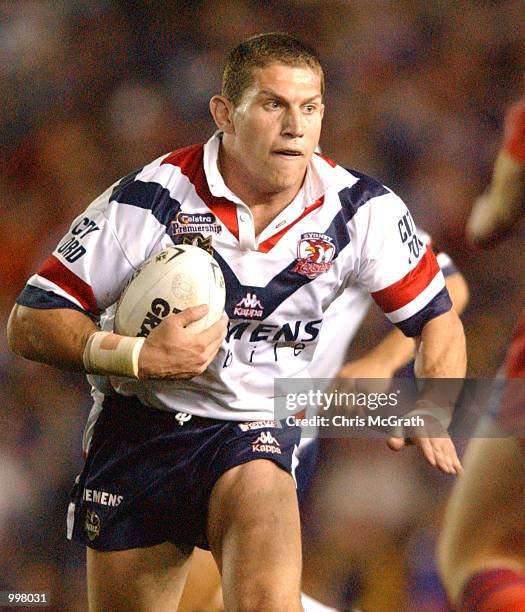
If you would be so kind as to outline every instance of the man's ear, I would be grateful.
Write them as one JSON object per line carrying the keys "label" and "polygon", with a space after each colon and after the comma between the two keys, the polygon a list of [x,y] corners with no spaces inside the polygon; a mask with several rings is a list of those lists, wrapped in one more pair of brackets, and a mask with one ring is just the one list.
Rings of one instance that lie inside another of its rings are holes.
{"label": "man's ear", "polygon": [[227,98],[221,95],[214,95],[210,101],[209,106],[211,114],[219,130],[224,133],[234,133],[233,118],[233,105]]}

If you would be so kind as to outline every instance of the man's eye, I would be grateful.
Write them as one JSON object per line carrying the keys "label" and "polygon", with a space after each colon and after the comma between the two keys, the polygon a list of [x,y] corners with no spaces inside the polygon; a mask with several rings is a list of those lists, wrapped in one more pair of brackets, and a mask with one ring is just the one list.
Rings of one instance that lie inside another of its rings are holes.
{"label": "man's eye", "polygon": [[281,105],[278,101],[274,100],[270,101],[269,101],[266,106],[270,109],[273,110],[279,109]]}

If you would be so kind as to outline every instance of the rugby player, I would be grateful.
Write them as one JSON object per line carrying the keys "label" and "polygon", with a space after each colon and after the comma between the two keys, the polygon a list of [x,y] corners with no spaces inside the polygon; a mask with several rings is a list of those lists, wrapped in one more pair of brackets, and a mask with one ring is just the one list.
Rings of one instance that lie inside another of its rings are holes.
{"label": "rugby player", "polygon": [[[22,291],[10,317],[8,335],[11,348],[24,357],[95,375],[94,403],[85,434],[86,463],[73,491],[68,517],[68,535],[87,544],[88,600],[91,610],[173,610],[177,607],[194,545],[210,549],[221,570],[225,609],[300,611],[301,543],[297,498],[291,472],[300,430],[294,426],[277,427],[273,419],[273,378],[301,377],[312,359],[325,308],[346,285],[354,281],[369,291],[389,320],[418,342],[416,362],[421,379],[464,377],[466,362],[464,333],[432,251],[420,241],[405,203],[380,183],[313,154],[319,140],[323,115],[324,76],[317,54],[293,37],[272,32],[249,39],[231,51],[225,67],[222,94],[211,97],[210,110],[219,131],[206,143],[170,152],[112,185],[73,222],[67,236]],[[226,278],[228,328],[225,319],[193,336],[184,326],[205,315],[205,304],[166,318],[144,339],[112,334],[111,311],[129,277],[146,258],[188,238],[212,251]],[[429,417],[421,430],[405,431],[429,463],[449,474],[462,469],[445,427],[450,417],[432,394],[433,385],[424,385],[415,408]],[[191,237],[176,219],[179,213],[201,220]]]}
{"label": "rugby player", "polygon": [[[525,610],[525,458],[524,453],[525,419],[525,313],[519,322],[504,363],[502,375],[506,380],[500,381],[492,401],[497,411],[484,421],[469,444],[464,458],[465,472],[463,477],[456,483],[446,511],[438,551],[438,559],[444,584],[454,608],[464,612],[517,612]],[[475,203],[467,227],[467,235],[474,244],[482,246],[494,245],[510,232],[525,210],[525,96],[508,110],[505,120],[505,138],[494,165],[490,187]]]}

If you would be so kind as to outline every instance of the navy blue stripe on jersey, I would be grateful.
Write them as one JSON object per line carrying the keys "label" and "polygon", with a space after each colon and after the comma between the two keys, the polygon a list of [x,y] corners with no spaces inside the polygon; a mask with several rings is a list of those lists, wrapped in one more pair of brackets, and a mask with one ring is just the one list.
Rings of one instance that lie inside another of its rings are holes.
{"label": "navy blue stripe on jersey", "polygon": [[366,176],[353,172],[361,178],[351,187],[347,187],[338,193],[342,208],[335,217],[325,233],[333,239],[336,245],[336,250],[338,254],[350,241],[348,233],[347,224],[355,215],[361,206],[365,204],[375,197],[387,194],[388,190],[378,182]]}
{"label": "navy blue stripe on jersey", "polygon": [[127,175],[120,179],[113,189],[110,197],[110,201],[114,199],[116,195],[124,190],[129,184],[133,182],[136,177],[143,169],[143,166],[133,171]]}
{"label": "navy blue stripe on jersey", "polygon": [[125,184],[120,188],[116,188],[110,197],[110,201],[126,204],[149,210],[161,224],[167,226],[174,216],[181,209],[181,204],[175,199],[171,197],[169,190],[158,183],[154,182],[145,182],[137,180]]}
{"label": "navy blue stripe on jersey", "polygon": [[236,276],[224,259],[215,250],[214,257],[221,267],[226,285],[226,303],[225,310],[228,316],[233,319],[242,318],[235,315],[234,310],[240,301],[249,293],[257,295],[263,306],[263,312],[261,316],[249,317],[255,319],[264,319],[272,313],[290,296],[301,287],[313,280],[291,271],[296,262],[295,260],[275,277],[264,287],[242,285]]}
{"label": "navy blue stripe on jersey", "polygon": [[364,175],[360,175],[359,179],[352,187],[348,187],[340,191],[338,195],[342,205],[342,212],[347,223],[352,219],[357,212],[359,208],[375,197],[390,193],[382,184],[375,180]]}
{"label": "navy blue stripe on jersey", "polygon": [[90,314],[77,305],[63,297],[58,295],[53,292],[44,290],[27,284],[16,299],[17,304],[37,309],[58,309],[65,308],[79,311],[84,314]]}
{"label": "navy blue stripe on jersey", "polygon": [[406,336],[411,337],[419,336],[425,324],[430,320],[449,311],[452,307],[452,302],[445,286],[428,304],[413,316],[396,324],[396,325]]}

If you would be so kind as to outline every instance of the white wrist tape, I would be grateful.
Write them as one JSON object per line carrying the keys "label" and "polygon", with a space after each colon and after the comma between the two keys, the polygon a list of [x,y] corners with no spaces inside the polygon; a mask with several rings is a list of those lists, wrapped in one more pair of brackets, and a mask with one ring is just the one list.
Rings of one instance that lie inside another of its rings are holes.
{"label": "white wrist tape", "polygon": [[139,355],[146,338],[140,338],[121,336],[108,332],[98,331],[91,335],[86,344],[83,355],[84,367],[88,373],[122,376],[133,378],[138,378],[138,365]]}
{"label": "white wrist tape", "polygon": [[439,421],[443,427],[447,430],[452,420],[452,415],[446,410],[429,400],[422,399],[416,401],[416,408],[410,412],[404,415],[404,418],[409,418],[413,416],[430,416]]}

